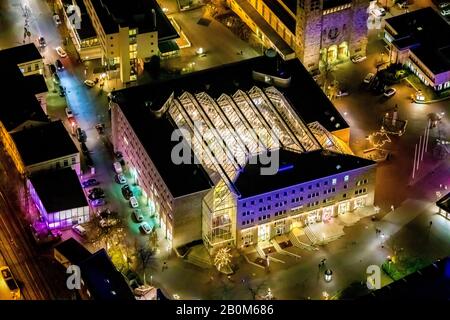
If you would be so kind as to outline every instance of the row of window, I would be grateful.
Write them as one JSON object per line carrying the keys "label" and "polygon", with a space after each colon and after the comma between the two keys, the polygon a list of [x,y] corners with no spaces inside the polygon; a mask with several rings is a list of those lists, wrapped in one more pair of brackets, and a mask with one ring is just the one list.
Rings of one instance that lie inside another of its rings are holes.
{"label": "row of window", "polygon": [[241,225],[244,226],[249,224],[254,223],[254,219],[253,218],[248,220],[242,221]]}
{"label": "row of window", "polygon": [[[337,179],[333,178],[331,182],[333,186],[337,184]],[[280,197],[280,193],[276,193],[274,197],[275,199],[279,199]],[[330,189],[328,189],[327,193],[331,192],[335,192],[335,188],[334,187]],[[349,180],[349,176],[347,174],[344,178],[345,183]],[[319,188],[321,187],[321,183],[316,183],[314,187]],[[300,187],[297,192],[304,192],[304,187]],[[290,193],[294,195],[297,191],[296,189],[292,189]],[[282,194],[284,197],[288,195],[288,191],[284,191]],[[272,200],[272,196],[268,196],[265,200],[270,201]],[[256,201],[255,200],[251,200],[249,205],[254,205]],[[257,201],[260,203],[263,203],[265,199],[261,198]],[[329,182],[328,181],[324,181],[322,185],[327,186]],[[313,197],[311,195],[317,194],[318,197],[318,193],[313,193],[308,195],[308,199],[309,198]],[[310,185],[307,188],[308,190],[312,190],[313,186],[314,185]],[[245,207],[247,206],[247,203],[243,201],[242,206]],[[367,184],[367,180],[363,180],[366,181]]]}
{"label": "row of window", "polygon": [[278,211],[274,213],[275,216],[279,216],[287,213],[287,210],[280,210],[282,211]]}
{"label": "row of window", "polygon": [[355,190],[355,195],[360,195],[358,194],[366,193],[367,191],[367,189],[366,188],[362,188],[362,189]]}
{"label": "row of window", "polygon": [[358,180],[356,184],[356,186],[358,186],[363,185],[368,183],[368,179],[364,179],[362,180]]}

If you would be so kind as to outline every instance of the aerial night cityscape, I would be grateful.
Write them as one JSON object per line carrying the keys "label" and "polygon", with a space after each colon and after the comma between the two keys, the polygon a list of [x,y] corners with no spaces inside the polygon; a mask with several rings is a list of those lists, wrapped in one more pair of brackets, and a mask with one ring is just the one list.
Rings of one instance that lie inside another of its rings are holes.
{"label": "aerial night cityscape", "polygon": [[[268,300],[254,309],[232,308],[233,314],[270,314],[272,300],[338,300],[367,301],[401,299],[450,299],[450,0],[0,0],[0,67],[1,72],[0,135],[0,300],[246,300]],[[217,310],[191,309],[185,304],[176,314],[209,316]]]}

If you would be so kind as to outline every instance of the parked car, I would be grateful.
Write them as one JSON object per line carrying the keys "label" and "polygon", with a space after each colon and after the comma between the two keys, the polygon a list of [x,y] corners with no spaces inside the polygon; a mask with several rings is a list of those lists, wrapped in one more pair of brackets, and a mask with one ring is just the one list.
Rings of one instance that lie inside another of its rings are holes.
{"label": "parked car", "polygon": [[64,97],[65,95],[65,88],[60,85],[59,86],[59,96]]}
{"label": "parked car", "polygon": [[89,151],[85,143],[83,141],[80,145],[82,153],[84,154],[88,154],[89,152]]}
{"label": "parked car", "polygon": [[87,139],[85,131],[83,130],[79,127],[78,127],[76,132],[77,138],[78,141],[81,142],[86,142],[86,138]]}
{"label": "parked car", "polygon": [[91,202],[92,206],[97,207],[102,206],[106,204],[106,200],[102,198],[100,198],[98,199],[92,200]]}
{"label": "parked car", "polygon": [[55,48],[56,51],[58,55],[62,58],[68,57],[67,56],[67,54],[62,47],[59,46]]}
{"label": "parked car", "polygon": [[130,202],[131,207],[134,208],[138,208],[139,206],[139,204],[135,196],[131,196],[129,200]]}
{"label": "parked car", "polygon": [[0,273],[8,289],[11,294],[10,299],[15,300],[19,300],[20,298],[20,288],[12,274],[10,268],[6,266],[2,266],[1,268],[0,266]]}
{"label": "parked car", "polygon": [[62,64],[61,60],[57,59],[55,62],[55,64],[57,68],[57,70],[61,70],[64,69],[64,65]]}
{"label": "parked car", "polygon": [[346,90],[342,89],[343,90],[339,90],[336,95],[336,97],[342,97],[350,95],[348,94],[350,93]]}
{"label": "parked car", "polygon": [[78,224],[77,224],[73,226],[72,225],[72,230],[81,236],[85,237],[87,233],[85,228],[82,226]]}
{"label": "parked car", "polygon": [[116,213],[113,212],[109,210],[111,209],[107,208],[103,210],[97,210],[95,213],[95,214],[97,217],[102,219],[107,218],[112,215]]}
{"label": "parked car", "polygon": [[137,222],[142,222],[144,219],[144,217],[140,209],[136,209],[132,211],[134,212],[132,213],[134,217]]}
{"label": "parked car", "polygon": [[95,86],[95,82],[91,80],[88,79],[84,81],[84,83],[87,87],[91,88]]}
{"label": "parked car", "polygon": [[377,17],[381,17],[385,15],[386,15],[386,10],[383,8],[380,7],[376,7],[371,10],[371,14],[372,14]]}
{"label": "parked car", "polygon": [[121,166],[120,162],[114,162],[113,164],[114,170],[116,173],[117,174],[123,173],[122,172],[122,164]]}
{"label": "parked car", "polygon": [[83,189],[84,188],[85,188],[93,186],[99,185],[99,182],[95,179],[91,178],[91,179],[86,180],[82,182]]}
{"label": "parked car", "polygon": [[105,197],[104,190],[100,188],[94,188],[88,191],[88,198],[92,200],[98,199],[99,198],[103,198]]}
{"label": "parked car", "polygon": [[51,64],[49,66],[51,74],[55,74],[57,70],[56,69],[55,65]]}
{"label": "parked car", "polygon": [[375,76],[373,73],[368,73],[365,77],[363,81],[363,82],[367,84],[371,83]]}
{"label": "parked car", "polygon": [[143,222],[140,226],[141,227],[139,227],[142,232],[146,234],[150,234],[152,230],[147,222]]}
{"label": "parked car", "polygon": [[56,25],[60,25],[61,23],[61,22],[60,18],[58,14],[54,14],[53,17],[53,19]]}
{"label": "parked car", "polygon": [[396,89],[394,88],[388,88],[388,89],[384,91],[384,96],[387,97],[391,97],[396,93]]}
{"label": "parked car", "polygon": [[67,118],[71,119],[70,118],[74,117],[73,114],[72,110],[67,107],[66,106],[65,111]]}
{"label": "parked car", "polygon": [[103,134],[104,133],[105,125],[102,123],[97,123],[95,126],[96,129],[99,134]]}
{"label": "parked car", "polygon": [[122,193],[125,198],[125,199],[129,200],[133,195],[133,193],[130,188],[127,184],[123,186],[121,190],[122,190]]}
{"label": "parked car", "polygon": [[46,42],[44,36],[43,38],[42,36],[38,38],[38,42],[40,47],[42,47],[42,48],[46,46]]}
{"label": "parked car", "polygon": [[120,184],[126,184],[127,182],[127,181],[124,175],[122,174],[116,174],[115,179],[116,177],[116,181]]}
{"label": "parked car", "polygon": [[61,84],[60,83],[60,79],[57,73],[54,73],[52,77],[53,82],[57,85]]}
{"label": "parked car", "polygon": [[360,55],[356,55],[352,57],[351,60],[354,63],[358,63],[363,61],[367,59],[367,57],[365,56]]}

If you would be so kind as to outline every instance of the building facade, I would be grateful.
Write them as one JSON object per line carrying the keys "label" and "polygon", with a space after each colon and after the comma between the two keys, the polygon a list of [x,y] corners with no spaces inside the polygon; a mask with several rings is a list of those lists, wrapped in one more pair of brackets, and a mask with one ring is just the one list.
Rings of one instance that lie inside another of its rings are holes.
{"label": "building facade", "polygon": [[257,35],[267,46],[275,48],[285,60],[297,56],[302,62],[308,71],[316,70],[323,64],[333,64],[345,61],[355,54],[365,55],[367,43],[367,25],[369,0],[346,0],[342,1],[336,0],[227,0],[229,6]]}
{"label": "building facade", "polygon": [[[117,69],[119,73],[120,79],[123,83],[137,80],[137,76],[143,71],[144,66],[144,62],[148,62],[152,56],[159,56],[160,53],[158,43],[166,38],[171,39],[178,36],[177,34],[157,3],[152,0],[132,0],[133,4],[126,4],[110,0],[84,0],[84,4],[97,36],[102,52],[103,63],[110,72]],[[161,34],[161,29],[168,30],[169,35]]]}

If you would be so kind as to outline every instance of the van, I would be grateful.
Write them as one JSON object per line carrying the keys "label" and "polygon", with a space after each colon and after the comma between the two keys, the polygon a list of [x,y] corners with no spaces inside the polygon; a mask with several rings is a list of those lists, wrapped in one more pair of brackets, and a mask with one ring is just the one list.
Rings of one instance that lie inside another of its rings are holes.
{"label": "van", "polygon": [[113,167],[114,165],[114,169],[116,173],[117,174],[123,173],[122,172],[122,167],[120,163],[121,162],[114,162]]}

